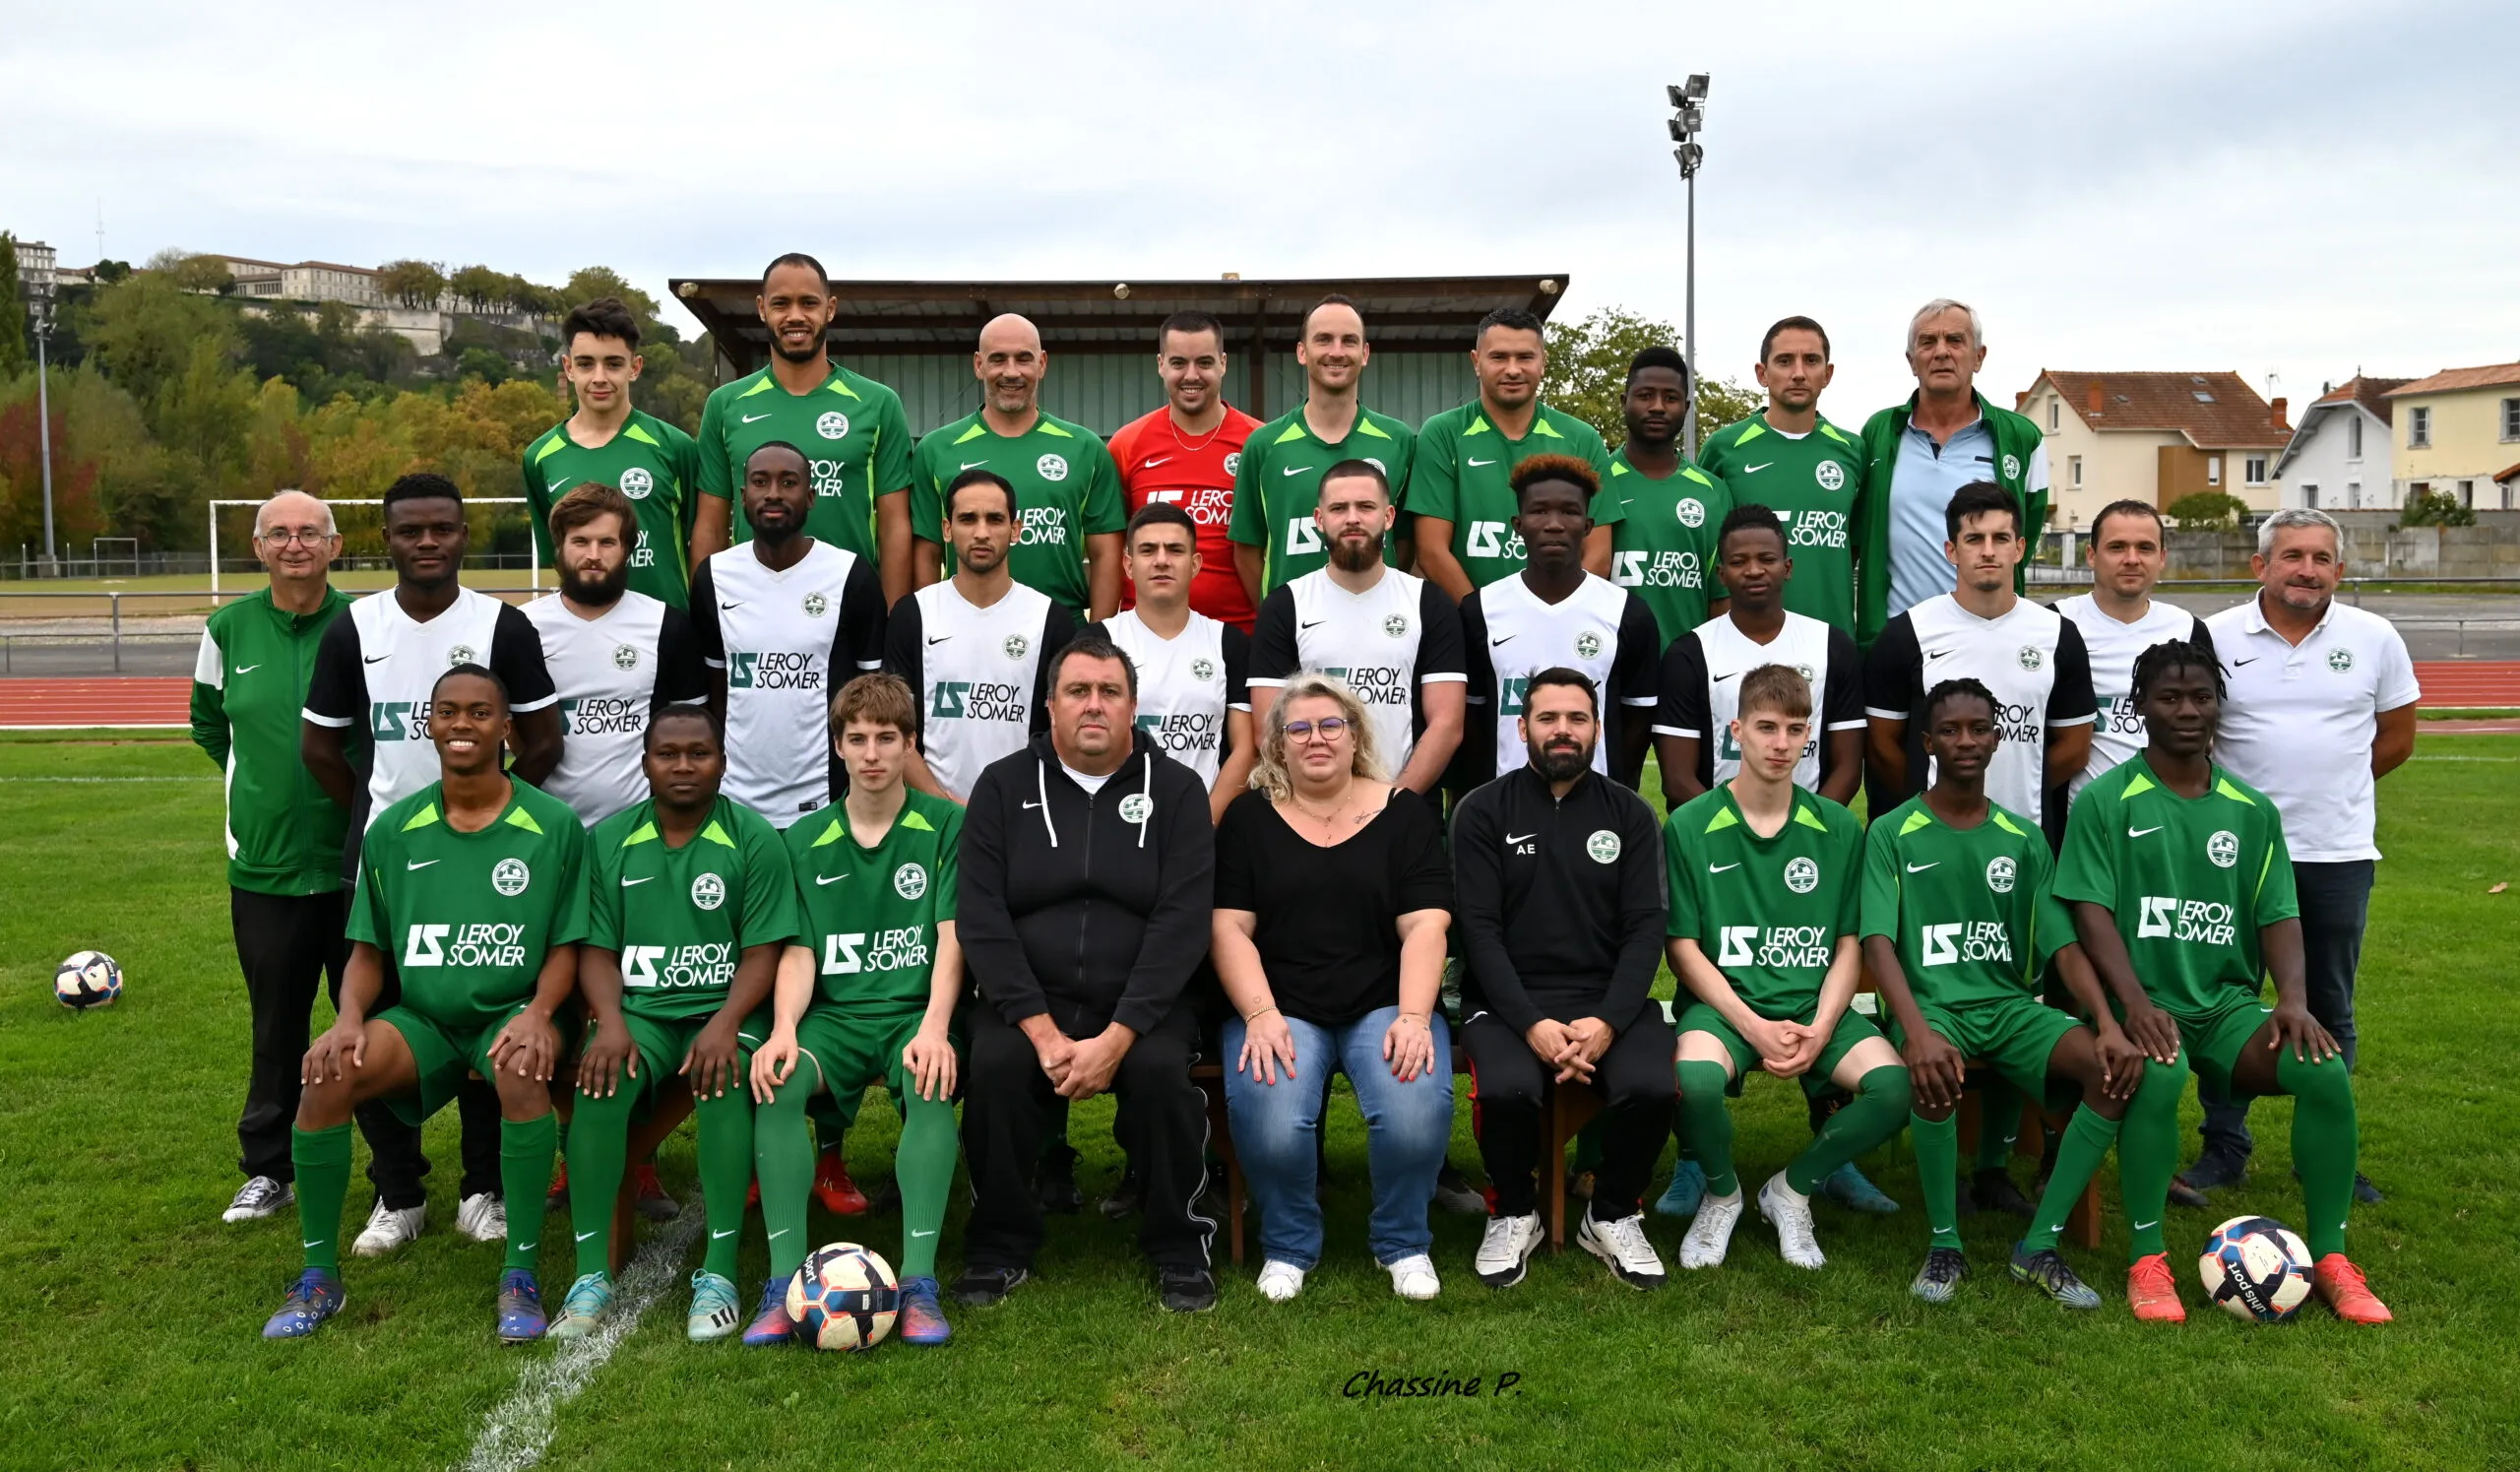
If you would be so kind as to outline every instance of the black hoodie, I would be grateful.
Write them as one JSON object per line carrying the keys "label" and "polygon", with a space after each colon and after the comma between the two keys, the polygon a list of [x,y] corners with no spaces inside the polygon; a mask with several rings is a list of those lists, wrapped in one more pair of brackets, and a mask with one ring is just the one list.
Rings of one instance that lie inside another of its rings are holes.
{"label": "black hoodie", "polygon": [[1132,732],[1132,752],[1097,793],[1090,794],[1066,773],[1047,734],[985,768],[974,786],[961,838],[957,934],[979,996],[1013,1026],[1043,1012],[1069,1038],[1088,1038],[1114,1021],[1143,1036],[1171,1010],[1208,952],[1213,912],[1214,833],[1205,785],[1195,772],[1159,751],[1143,732]]}

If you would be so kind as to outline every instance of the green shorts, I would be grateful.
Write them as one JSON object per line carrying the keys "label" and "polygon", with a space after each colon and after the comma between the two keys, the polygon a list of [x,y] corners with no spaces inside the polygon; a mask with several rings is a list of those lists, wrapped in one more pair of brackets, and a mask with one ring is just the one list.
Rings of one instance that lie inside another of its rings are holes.
{"label": "green shorts", "polygon": [[[1954,1009],[1920,1000],[1918,1004],[1927,1026],[1969,1059],[1986,1064],[2029,1098],[2079,1097],[2080,1086],[2050,1077],[2048,1064],[2059,1039],[2082,1023],[2072,1015],[2025,995]],[[1894,1023],[1893,1039],[1904,1046],[1906,1039]]]}
{"label": "green shorts", "polygon": [[[799,1049],[814,1065],[819,1086],[853,1105],[870,1085],[883,1083],[898,1102],[915,1097],[902,1054],[923,1023],[923,1010],[885,1016],[854,1015],[821,1007],[809,1009],[796,1028]],[[963,1041],[958,1034],[949,1034],[959,1053]]]}
{"label": "green shorts", "polygon": [[[715,1012],[680,1018],[655,1018],[624,1010],[624,1021],[638,1058],[638,1079],[623,1081],[644,1097],[667,1081],[678,1078],[686,1056],[700,1032],[715,1018]],[[768,1031],[767,1008],[757,1012],[739,1028],[740,1056],[746,1060]]]}
{"label": "green shorts", "polygon": [[[1728,1097],[1738,1097],[1748,1075],[1760,1066],[1761,1055],[1712,1005],[1696,1001],[1682,1011],[1674,1023],[1676,1033],[1704,1032],[1718,1038],[1729,1052],[1734,1067],[1727,1089]],[[1814,1064],[1798,1079],[1807,1095],[1817,1095],[1833,1087],[1831,1074],[1847,1053],[1865,1040],[1882,1036],[1870,1020],[1851,1008],[1842,1015]],[[1817,1005],[1791,1019],[1807,1025],[1815,1014]]]}
{"label": "green shorts", "polygon": [[[388,1097],[386,1104],[406,1123],[416,1127],[455,1098],[470,1073],[476,1072],[487,1081],[496,1069],[487,1052],[502,1030],[527,1004],[521,1002],[475,1033],[452,1029],[410,1007],[399,1005],[387,1008],[371,1019],[395,1028],[412,1054],[417,1077],[416,1092]],[[563,1052],[569,1041],[563,1032]]]}
{"label": "green shorts", "polygon": [[2236,1098],[2231,1075],[2249,1039],[2265,1024],[2272,1011],[2257,995],[2233,989],[2230,998],[2204,1014],[2171,1013],[2179,1030],[2182,1050],[2201,1086],[2208,1084]]}

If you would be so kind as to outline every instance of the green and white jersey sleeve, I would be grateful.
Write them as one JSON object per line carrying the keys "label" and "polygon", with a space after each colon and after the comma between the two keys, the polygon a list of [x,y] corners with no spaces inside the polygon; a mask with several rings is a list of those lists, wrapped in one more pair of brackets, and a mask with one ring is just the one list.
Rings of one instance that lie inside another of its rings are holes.
{"label": "green and white jersey sleeve", "polygon": [[1700,449],[1699,467],[1725,482],[1732,505],[1759,503],[1775,511],[1785,526],[1793,571],[1784,591],[1787,609],[1823,620],[1854,635],[1855,570],[1851,528],[1863,469],[1860,439],[1820,418],[1811,432],[1796,436],[1774,428],[1758,414],[1710,435]]}
{"label": "green and white jersey sleeve", "polygon": [[1522,440],[1509,440],[1485,418],[1480,403],[1475,402],[1430,417],[1420,429],[1412,463],[1407,510],[1415,516],[1444,519],[1453,524],[1452,550],[1475,587],[1483,587],[1521,570],[1526,560],[1524,544],[1511,525],[1517,508],[1509,478],[1524,458],[1544,454],[1567,455],[1590,462],[1604,483],[1591,508],[1596,525],[1619,523],[1624,510],[1609,486],[1611,462],[1599,432],[1580,419],[1540,404]]}
{"label": "green and white jersey sleeve", "polygon": [[731,500],[730,524],[734,542],[751,540],[739,496],[745,462],[756,449],[775,440],[793,445],[806,457],[813,495],[805,530],[813,537],[873,561],[878,558],[875,499],[912,485],[911,435],[900,398],[891,388],[834,362],[822,385],[804,395],[789,394],[766,368],[718,388],[706,403],[699,439],[699,487],[702,493]]}
{"label": "green and white jersey sleeve", "polygon": [[2039,826],[1993,803],[1978,826],[1959,830],[1940,819],[1920,795],[1873,822],[1866,838],[1859,933],[1891,938],[1909,986],[1919,1000],[1954,1009],[2036,994],[2046,958],[2073,938],[2069,921],[2052,894],[2053,862]]}
{"label": "green and white jersey sleeve", "polygon": [[678,849],[665,843],[652,799],[614,815],[594,828],[588,943],[620,954],[624,1011],[662,1021],[705,1017],[723,1008],[745,947],[786,943],[801,932],[787,850],[767,818],[722,795],[698,833]]}
{"label": "green and white jersey sleeve", "polygon": [[1228,536],[1235,543],[1264,548],[1263,596],[1327,564],[1327,553],[1314,519],[1323,472],[1345,460],[1361,459],[1380,467],[1390,484],[1393,504],[1404,504],[1418,433],[1399,420],[1362,408],[1345,439],[1325,442],[1310,431],[1300,406],[1257,429],[1247,440],[1236,468],[1233,505]]}
{"label": "green and white jersey sleeve", "polygon": [[2279,815],[2270,800],[2216,765],[2206,794],[2191,800],[2169,790],[2140,754],[2095,780],[2071,809],[2054,888],[2060,901],[2096,903],[2110,909],[2136,974],[2154,1003],[2177,1017],[2203,1018],[2227,1003],[2233,991],[2258,997],[2265,977],[2259,928],[2300,914],[2293,871]]}
{"label": "green and white jersey sleeve", "polygon": [[850,832],[845,804],[791,825],[785,838],[793,863],[802,942],[815,952],[818,976],[817,1004],[851,1016],[892,1017],[923,1011],[928,1003],[939,925],[955,920],[962,806],[913,790],[892,824],[873,847],[861,846]]}
{"label": "green and white jersey sleeve", "polygon": [[610,441],[597,449],[576,444],[564,419],[530,444],[523,456],[523,485],[532,510],[533,535],[543,566],[557,565],[548,528],[550,510],[567,491],[585,482],[615,486],[631,501],[638,523],[628,567],[629,588],[679,608],[688,608],[688,534],[696,507],[700,462],[697,441],[672,424],[635,410]]}
{"label": "green and white jersey sleeve", "polygon": [[1658,480],[1635,470],[1623,449],[1612,454],[1605,489],[1618,498],[1622,515],[1613,530],[1612,582],[1637,594],[1655,614],[1664,647],[1705,622],[1711,598],[1722,596],[1713,581],[1716,544],[1722,523],[1732,504],[1724,484],[1685,459],[1672,476]]}
{"label": "green and white jersey sleeve", "polygon": [[[963,471],[985,466],[1014,486],[1020,530],[1009,561],[1012,578],[1054,599],[1082,622],[1089,608],[1085,538],[1123,532],[1126,519],[1114,465],[1102,441],[1087,428],[1041,413],[1024,435],[1006,436],[993,432],[978,412],[924,435],[916,450],[911,505],[914,536],[943,544],[943,492]],[[943,573],[950,577],[955,566],[949,547],[941,557]]]}
{"label": "green and white jersey sleeve", "polygon": [[1732,983],[1740,999],[1764,1017],[1781,1019],[1805,1015],[1814,1007],[1839,938],[1858,933],[1862,830],[1848,808],[1797,788],[1793,792],[1793,814],[1774,837],[1759,838],[1744,819],[1728,783],[1712,789],[1672,812],[1665,826],[1670,936],[1691,938]]}
{"label": "green and white jersey sleeve", "polygon": [[528,784],[512,780],[512,797],[500,816],[478,832],[458,832],[445,821],[441,784],[435,782],[385,808],[368,827],[346,935],[375,946],[394,963],[401,986],[401,1003],[457,1034],[490,1027],[531,996],[549,949],[585,939],[588,931],[587,836],[567,806]]}

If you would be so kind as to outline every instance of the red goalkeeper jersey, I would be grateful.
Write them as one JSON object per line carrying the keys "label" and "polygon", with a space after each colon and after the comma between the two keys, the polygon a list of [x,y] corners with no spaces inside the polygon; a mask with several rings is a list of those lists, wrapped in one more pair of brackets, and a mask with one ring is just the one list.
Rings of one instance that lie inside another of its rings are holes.
{"label": "red goalkeeper jersey", "polygon": [[[1107,445],[1117,468],[1127,510],[1132,517],[1152,500],[1178,504],[1193,520],[1202,566],[1189,589],[1190,607],[1197,611],[1250,632],[1256,612],[1234,569],[1233,545],[1228,539],[1235,478],[1246,439],[1261,423],[1228,405],[1224,420],[1212,434],[1185,434],[1171,419],[1168,407],[1162,407],[1120,428]],[[1122,608],[1133,605],[1132,592],[1124,579]]]}

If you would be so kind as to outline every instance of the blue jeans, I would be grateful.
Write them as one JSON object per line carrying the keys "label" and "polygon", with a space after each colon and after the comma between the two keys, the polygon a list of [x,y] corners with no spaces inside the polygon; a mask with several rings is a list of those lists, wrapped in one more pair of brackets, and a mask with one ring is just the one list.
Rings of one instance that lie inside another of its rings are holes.
{"label": "blue jeans", "polygon": [[[2349,1071],[2358,1059],[2353,993],[2376,866],[2371,860],[2327,863],[2297,862],[2293,864],[2302,927],[2305,1003],[2308,1011],[2336,1039]],[[2227,1097],[2199,1077],[2199,1095],[2204,1117],[2199,1128],[2206,1153],[2221,1152],[2245,1160],[2254,1147],[2246,1122],[2250,1099]]]}
{"label": "blue jeans", "polygon": [[1237,1066],[1247,1030],[1241,1017],[1228,1018],[1222,1029],[1226,1094],[1234,1147],[1260,1212],[1260,1244],[1264,1257],[1310,1270],[1319,1262],[1324,1232],[1317,1194],[1317,1145],[1331,1074],[1347,1073],[1366,1125],[1373,1203],[1368,1232],[1370,1250],[1384,1266],[1430,1249],[1429,1201],[1449,1142],[1454,1103],[1448,1024],[1439,1011],[1430,1019],[1435,1066],[1410,1083],[1399,1082],[1381,1054],[1384,1036],[1400,1011],[1394,1004],[1334,1028],[1286,1017],[1296,1056],[1292,1079],[1280,1069],[1276,1085],[1265,1084]]}

